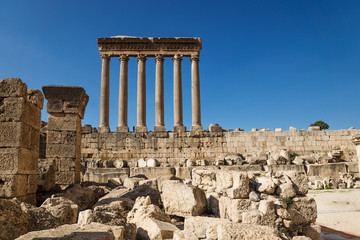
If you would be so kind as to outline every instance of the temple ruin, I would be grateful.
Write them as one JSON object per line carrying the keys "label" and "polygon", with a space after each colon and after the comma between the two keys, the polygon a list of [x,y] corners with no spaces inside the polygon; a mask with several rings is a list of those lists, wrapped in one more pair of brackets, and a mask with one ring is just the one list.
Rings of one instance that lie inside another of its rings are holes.
{"label": "temple ruin", "polygon": [[155,100],[155,123],[154,132],[166,132],[164,120],[164,91],[163,62],[165,57],[172,57],[174,64],[174,119],[173,132],[185,132],[186,128],[183,124],[182,85],[181,63],[182,57],[186,56],[190,57],[191,63],[191,76],[192,122],[191,131],[202,131],[201,119],[200,98],[199,61],[200,52],[202,45],[201,38],[148,38],[117,36],[118,37],[102,38],[97,39],[102,62],[100,112],[100,121],[99,132],[110,132],[109,121],[109,91],[110,85],[109,72],[110,70],[109,65],[111,57],[118,57],[120,61],[119,104],[119,111],[117,132],[129,132],[127,120],[128,112],[128,63],[129,57],[136,57],[138,62],[137,95],[137,124],[135,128],[135,132],[147,132],[146,119],[146,76],[145,71],[147,58],[154,57],[156,61]]}

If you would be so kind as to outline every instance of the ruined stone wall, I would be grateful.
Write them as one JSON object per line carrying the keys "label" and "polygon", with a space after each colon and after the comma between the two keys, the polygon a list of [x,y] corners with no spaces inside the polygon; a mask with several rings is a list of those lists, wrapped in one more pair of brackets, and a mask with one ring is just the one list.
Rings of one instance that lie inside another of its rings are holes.
{"label": "ruined stone wall", "polygon": [[9,78],[0,81],[0,198],[10,198],[17,197],[19,200],[34,204],[36,203],[37,177],[38,167],[40,130],[41,116],[41,110],[43,107],[43,94],[38,90],[27,90],[27,85],[17,78]]}
{"label": "ruined stone wall", "polygon": [[195,160],[202,159],[214,161],[217,156],[230,153],[239,153],[244,156],[263,153],[285,149],[298,154],[303,155],[315,153],[327,153],[332,151],[334,147],[339,147],[344,154],[343,158],[348,161],[357,161],[355,145],[351,141],[352,137],[359,131],[355,129],[331,131],[261,131],[246,132],[244,131],[212,132],[206,131],[199,133],[185,132],[187,133],[176,133],[172,132],[158,133],[151,132],[145,133],[97,133],[89,126],[83,127],[82,142],[82,154],[86,160],[116,160],[120,159],[127,160],[137,160],[140,158],[154,158],[163,163],[167,162],[171,165],[178,160],[185,159]]}

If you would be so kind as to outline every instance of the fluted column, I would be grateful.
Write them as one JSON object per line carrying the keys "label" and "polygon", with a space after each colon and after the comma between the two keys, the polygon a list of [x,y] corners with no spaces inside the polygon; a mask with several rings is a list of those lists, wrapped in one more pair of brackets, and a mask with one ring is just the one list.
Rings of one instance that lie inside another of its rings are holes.
{"label": "fluted column", "polygon": [[177,54],[173,57],[174,65],[174,122],[173,131],[176,132],[184,132],[187,130],[186,129],[183,125],[183,117],[182,96],[182,82],[181,67],[182,55]]}
{"label": "fluted column", "polygon": [[136,132],[147,132],[146,121],[146,56],[142,54],[138,54],[138,76],[137,85],[138,83],[137,90],[137,125],[135,129]]}
{"label": "fluted column", "polygon": [[120,61],[120,69],[119,90],[119,106],[118,121],[118,125],[116,129],[117,132],[128,132],[129,130],[127,122],[128,108],[128,62],[129,58],[126,54],[122,54],[119,59]]}
{"label": "fluted column", "polygon": [[154,132],[165,132],[166,128],[164,124],[164,80],[163,63],[164,59],[163,55],[159,54],[157,54],[155,58],[156,62],[156,70],[155,91],[155,121]]}
{"label": "fluted column", "polygon": [[192,124],[191,131],[193,132],[200,131],[204,130],[201,124],[201,115],[200,94],[200,89],[199,68],[199,55],[192,54],[190,59],[191,61],[191,84],[192,104]]}
{"label": "fluted column", "polygon": [[101,86],[100,107],[100,124],[98,130],[100,132],[110,132],[109,123],[109,70],[110,56],[106,55],[102,55],[101,57],[102,61],[102,65]]}

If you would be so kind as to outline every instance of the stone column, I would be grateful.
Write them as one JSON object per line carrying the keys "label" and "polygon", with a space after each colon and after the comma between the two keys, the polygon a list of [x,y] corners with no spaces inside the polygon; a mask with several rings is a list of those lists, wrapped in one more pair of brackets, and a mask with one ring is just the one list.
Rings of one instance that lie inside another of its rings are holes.
{"label": "stone column", "polygon": [[38,90],[27,90],[27,85],[17,78],[0,79],[0,198],[17,198],[21,201],[36,205],[36,199],[38,168],[39,150],[41,115],[41,110],[43,107],[43,94]]}
{"label": "stone column", "polygon": [[173,131],[176,132],[184,132],[187,130],[186,129],[183,125],[183,118],[182,97],[182,84],[181,67],[182,55],[178,54],[177,54],[173,57],[174,65],[174,122]]}
{"label": "stone column", "polygon": [[101,55],[102,63],[101,85],[100,108],[100,124],[98,130],[98,131],[102,133],[105,132],[110,132],[109,123],[109,70],[110,56],[106,55]]}
{"label": "stone column", "polygon": [[166,132],[166,128],[164,124],[164,80],[163,63],[164,59],[163,55],[159,54],[155,56],[156,64],[156,70],[155,91],[155,121],[154,132]]}
{"label": "stone column", "polygon": [[357,135],[353,136],[352,141],[356,146],[357,157],[358,161],[359,174],[360,176],[360,134],[355,134]]}
{"label": "stone column", "polygon": [[135,129],[136,132],[147,132],[146,121],[146,56],[139,53],[138,58],[138,78],[137,85],[138,83],[137,90],[137,125]]}
{"label": "stone column", "polygon": [[85,109],[89,99],[84,89],[80,87],[66,86],[43,86],[42,89],[46,99],[47,99],[47,111],[50,115],[48,118],[48,123],[47,127],[48,131],[47,135],[46,158],[48,162],[55,162],[55,184],[56,184],[63,188],[73,183],[79,183],[80,181],[81,144],[81,133],[82,129],[81,124],[81,119],[84,117]]}
{"label": "stone column", "polygon": [[191,83],[192,103],[192,124],[191,131],[194,132],[202,131],[203,129],[202,125],[201,124],[201,117],[200,96],[200,89],[199,68],[199,55],[192,54],[190,59],[191,61]]}
{"label": "stone column", "polygon": [[128,132],[129,130],[127,122],[128,106],[128,63],[129,57],[124,54],[119,57],[120,63],[120,70],[119,91],[119,102],[118,125],[116,129],[117,132]]}

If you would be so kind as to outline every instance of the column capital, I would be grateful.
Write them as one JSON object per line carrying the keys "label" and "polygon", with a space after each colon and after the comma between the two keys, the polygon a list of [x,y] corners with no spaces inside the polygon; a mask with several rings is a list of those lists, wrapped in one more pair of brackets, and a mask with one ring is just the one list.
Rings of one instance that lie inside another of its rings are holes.
{"label": "column capital", "polygon": [[102,61],[110,61],[110,55],[104,54],[102,55],[101,56]]}
{"label": "column capital", "polygon": [[127,54],[121,54],[119,58],[120,62],[125,62],[129,61],[129,58]]}
{"label": "column capital", "polygon": [[179,54],[175,54],[173,58],[174,63],[175,62],[178,61],[182,61],[182,56],[184,55]]}
{"label": "column capital", "polygon": [[137,57],[138,63],[140,61],[145,62],[147,60],[146,55],[142,54],[139,54]]}
{"label": "column capital", "polygon": [[197,54],[192,54],[190,58],[191,61],[194,62],[192,61],[197,61],[198,63],[199,59],[199,55]]}
{"label": "column capital", "polygon": [[164,56],[161,54],[156,54],[155,57],[156,62],[163,62],[164,60]]}

